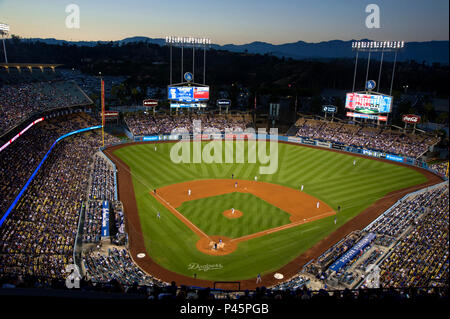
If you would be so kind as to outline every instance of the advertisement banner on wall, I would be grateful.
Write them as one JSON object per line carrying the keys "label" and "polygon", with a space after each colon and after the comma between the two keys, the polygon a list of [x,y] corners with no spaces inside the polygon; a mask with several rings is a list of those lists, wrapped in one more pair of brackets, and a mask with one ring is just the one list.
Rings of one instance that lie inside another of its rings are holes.
{"label": "advertisement banner on wall", "polygon": [[404,158],[399,156],[388,154],[386,154],[386,159],[387,159],[398,162],[403,162],[404,160]]}
{"label": "advertisement banner on wall", "polygon": [[161,138],[158,136],[144,136],[142,140],[145,141],[157,141]]}
{"label": "advertisement banner on wall", "polygon": [[362,154],[369,156],[380,158],[385,158],[386,156],[386,154],[385,153],[371,150],[363,149],[362,152]]}
{"label": "advertisement banner on wall", "polygon": [[345,150],[346,146],[344,145],[332,143],[331,148],[339,150]]}
{"label": "advertisement banner on wall", "polygon": [[312,145],[316,145],[316,141],[305,138],[303,138],[301,139],[303,144]]}
{"label": "advertisement banner on wall", "polygon": [[289,142],[300,143],[302,142],[302,139],[298,137],[288,137],[287,139]]}
{"label": "advertisement banner on wall", "polygon": [[330,148],[331,144],[331,143],[328,142],[316,141],[316,145],[321,147]]}
{"label": "advertisement banner on wall", "polygon": [[225,134],[225,139],[248,139],[252,140],[255,139],[255,135],[252,133],[229,133]]}

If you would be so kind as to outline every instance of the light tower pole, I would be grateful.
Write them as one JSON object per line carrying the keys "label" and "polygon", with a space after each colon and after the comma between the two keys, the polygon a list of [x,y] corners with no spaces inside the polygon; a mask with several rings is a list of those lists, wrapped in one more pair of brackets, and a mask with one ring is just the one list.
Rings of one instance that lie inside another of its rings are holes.
{"label": "light tower pole", "polygon": [[6,65],[8,62],[6,50],[5,38],[7,37],[10,31],[10,26],[6,24],[0,23],[0,33],[2,37],[3,47],[5,61]]}

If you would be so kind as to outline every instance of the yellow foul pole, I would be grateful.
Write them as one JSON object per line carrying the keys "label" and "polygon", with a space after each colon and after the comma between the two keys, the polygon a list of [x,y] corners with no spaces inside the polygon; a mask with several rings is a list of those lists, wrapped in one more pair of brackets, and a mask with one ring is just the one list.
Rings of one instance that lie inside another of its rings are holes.
{"label": "yellow foul pole", "polygon": [[102,144],[103,148],[105,144],[104,141],[104,135],[105,117],[105,102],[104,97],[105,99],[104,92],[104,82],[101,78],[101,98],[102,116]]}

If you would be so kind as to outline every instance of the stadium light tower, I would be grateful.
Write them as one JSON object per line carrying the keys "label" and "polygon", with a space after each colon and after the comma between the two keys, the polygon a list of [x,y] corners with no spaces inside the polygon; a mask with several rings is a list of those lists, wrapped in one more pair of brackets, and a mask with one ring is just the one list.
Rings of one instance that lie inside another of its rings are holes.
{"label": "stadium light tower", "polygon": [[194,79],[195,73],[195,48],[203,48],[204,52],[203,57],[203,84],[205,84],[206,70],[206,48],[211,45],[211,39],[202,37],[188,37],[170,36],[166,36],[165,41],[166,45],[170,45],[170,84],[172,84],[172,47],[175,46],[181,47],[181,82],[183,82],[184,70],[184,57],[183,53],[184,51],[184,47],[192,47],[193,51],[193,57],[192,74]]}
{"label": "stadium light tower", "polygon": [[369,68],[371,52],[381,52],[381,56],[377,87],[377,93],[380,89],[380,84],[384,52],[394,52],[395,54],[390,88],[389,95],[392,95],[392,89],[395,72],[395,69],[398,51],[405,47],[405,41],[352,41],[352,50],[356,51],[356,55],[354,71],[354,75],[352,91],[353,93],[355,90],[356,72],[357,68],[358,56],[359,52],[368,52],[368,59],[366,73],[365,84],[368,80]]}
{"label": "stadium light tower", "polygon": [[0,33],[2,37],[3,47],[4,54],[5,60],[6,65],[8,63],[6,50],[5,39],[8,35],[10,31],[10,26],[6,24],[2,23],[0,23]]}

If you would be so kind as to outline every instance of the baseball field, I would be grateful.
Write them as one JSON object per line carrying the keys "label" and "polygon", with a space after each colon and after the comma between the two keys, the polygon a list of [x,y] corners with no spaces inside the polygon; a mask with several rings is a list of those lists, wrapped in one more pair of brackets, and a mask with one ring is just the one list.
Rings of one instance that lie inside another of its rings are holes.
{"label": "baseball field", "polygon": [[[196,277],[196,281],[200,285],[216,281],[234,281],[253,280],[258,274],[269,275],[289,264],[295,269],[296,258],[337,230],[363,212],[379,206],[379,214],[407,190],[430,181],[430,177],[416,169],[387,162],[343,153],[284,143],[278,143],[278,170],[272,175],[259,175],[260,163],[172,163],[169,152],[175,143],[137,143],[110,148],[105,152],[116,164],[119,174],[118,182],[120,199],[124,203],[132,257],[143,268],[165,281],[171,276],[179,279]],[[141,260],[135,256],[139,253],[145,253],[146,257]],[[385,205],[379,205],[384,199]]]}

